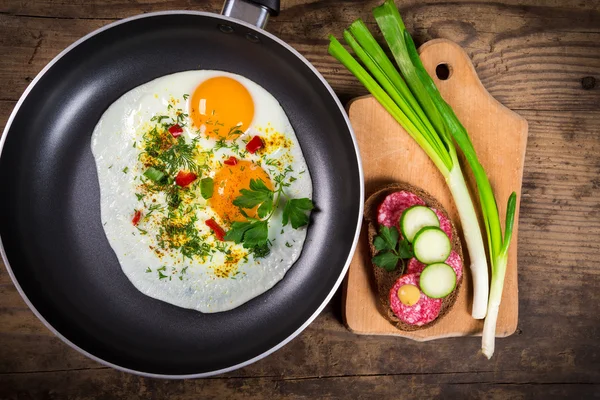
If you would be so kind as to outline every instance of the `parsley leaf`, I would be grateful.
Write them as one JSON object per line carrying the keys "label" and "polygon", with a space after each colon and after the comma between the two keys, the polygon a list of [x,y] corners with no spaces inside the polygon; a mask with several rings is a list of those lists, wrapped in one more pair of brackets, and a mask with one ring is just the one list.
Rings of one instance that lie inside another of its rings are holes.
{"label": "parsley leaf", "polygon": [[243,247],[251,249],[252,252],[256,258],[264,257],[270,253],[270,250],[268,242],[268,225],[267,221],[255,221],[253,222],[234,222],[224,238],[227,241],[233,241],[236,243],[243,243]]}
{"label": "parsley leaf", "polygon": [[398,244],[397,252],[400,258],[405,259],[412,258],[414,255],[413,251],[410,244],[407,239],[402,239]]}
{"label": "parsley leaf", "polygon": [[272,192],[266,185],[262,179],[251,179],[250,182],[250,189],[254,191],[259,191],[263,192],[272,193]]}
{"label": "parsley leaf", "polygon": [[271,198],[266,200],[258,207],[257,212],[259,218],[261,219],[266,217],[273,209],[273,199]]}
{"label": "parsley leaf", "polygon": [[388,271],[393,271],[396,267],[400,258],[400,257],[395,254],[391,251],[386,251],[384,252],[379,252],[376,256],[372,258],[372,262],[376,265]]}
{"label": "parsley leaf", "polygon": [[250,228],[245,233],[243,237],[244,242],[243,244],[244,248],[253,248],[257,246],[262,246],[268,243],[268,225],[267,221],[258,221],[252,223]]}
{"label": "parsley leaf", "polygon": [[308,224],[309,218],[306,212],[312,210],[314,207],[313,203],[310,199],[306,198],[299,199],[292,199],[288,200],[285,206],[283,211],[282,220],[283,226],[286,226],[289,221],[295,230],[296,229],[303,226]]}
{"label": "parsley leaf", "polygon": [[374,246],[377,251],[379,251],[388,250],[389,248],[387,242],[380,236],[375,236],[373,243]]}
{"label": "parsley leaf", "polygon": [[243,241],[243,237],[247,230],[249,230],[252,226],[252,222],[233,222],[230,229],[227,232],[224,238],[227,241],[234,241],[237,245]]}
{"label": "parsley leaf", "polygon": [[[279,206],[282,197],[288,198],[283,211],[283,225],[290,223],[294,229],[308,224],[309,218],[307,213],[314,208],[312,201],[308,198],[294,199],[289,199],[283,190],[287,185],[282,182],[287,171],[275,178],[276,190],[271,190],[262,179],[250,179],[249,189],[240,189],[240,195],[233,202],[239,209],[240,213],[250,221],[246,222],[234,222],[225,236],[225,240],[231,240],[243,244],[244,248],[251,249],[256,257],[265,257],[269,252],[270,243],[268,239],[269,227],[268,223],[274,212]],[[253,208],[257,206],[256,217],[251,217],[243,210]]]}
{"label": "parsley leaf", "polygon": [[250,189],[240,189],[241,196],[234,199],[233,204],[238,207],[249,209],[253,208],[258,205],[266,202],[268,204],[263,209],[264,214],[261,218],[267,215],[273,209],[273,200],[274,192],[268,188],[262,180],[258,179],[251,179],[250,184]]}
{"label": "parsley leaf", "polygon": [[373,245],[378,252],[372,259],[372,263],[388,271],[392,271],[396,269],[398,262],[402,262],[402,271],[404,268],[404,264],[403,259],[407,259],[413,257],[413,252],[410,243],[405,239],[400,240],[400,236],[396,227],[388,227],[381,225],[379,231],[379,235],[376,236],[373,241]]}
{"label": "parsley leaf", "polygon": [[383,224],[380,228],[379,236],[376,237],[379,238],[383,241],[383,247],[377,250],[394,250],[398,241],[399,237],[399,233],[396,227],[392,226],[392,227],[383,226]]}

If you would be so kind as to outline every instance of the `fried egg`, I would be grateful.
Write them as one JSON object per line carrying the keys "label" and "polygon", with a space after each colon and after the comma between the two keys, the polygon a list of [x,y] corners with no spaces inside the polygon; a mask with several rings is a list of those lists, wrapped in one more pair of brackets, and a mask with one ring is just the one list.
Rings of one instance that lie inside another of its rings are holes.
{"label": "fried egg", "polygon": [[311,209],[312,183],[309,171],[294,131],[281,105],[268,91],[246,77],[221,71],[201,70],[183,72],[161,77],[133,89],[114,102],[101,117],[92,135],[91,146],[97,168],[101,197],[101,219],[106,236],[119,261],[122,271],[137,289],[148,296],[182,307],[209,313],[230,310],[267,291],[280,281],[298,258],[305,242],[308,217]]}

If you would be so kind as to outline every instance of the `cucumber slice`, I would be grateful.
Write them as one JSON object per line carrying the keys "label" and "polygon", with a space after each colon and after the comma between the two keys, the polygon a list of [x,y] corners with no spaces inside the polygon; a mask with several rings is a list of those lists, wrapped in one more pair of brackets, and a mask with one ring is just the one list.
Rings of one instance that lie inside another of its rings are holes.
{"label": "cucumber slice", "polygon": [[400,226],[403,237],[412,243],[415,236],[423,227],[439,227],[440,223],[438,218],[434,211],[427,207],[418,205],[416,205],[406,209],[403,213],[400,219]]}
{"label": "cucumber slice", "polygon": [[447,259],[451,251],[451,243],[447,235],[440,228],[434,227],[424,227],[415,236],[413,243],[413,249],[416,259],[425,264],[431,264],[443,262]]}
{"label": "cucumber slice", "polygon": [[436,263],[427,266],[422,272],[419,279],[419,284],[420,288],[424,294],[431,298],[443,298],[449,295],[453,291],[456,286],[456,274],[452,267],[444,263]]}

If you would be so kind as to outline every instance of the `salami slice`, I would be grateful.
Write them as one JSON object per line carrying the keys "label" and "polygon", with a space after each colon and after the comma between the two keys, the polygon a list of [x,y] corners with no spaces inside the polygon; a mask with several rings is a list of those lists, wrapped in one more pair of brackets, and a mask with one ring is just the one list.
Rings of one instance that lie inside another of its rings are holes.
{"label": "salami slice", "polygon": [[419,196],[407,191],[399,191],[391,194],[386,197],[378,208],[378,214],[377,218],[379,224],[389,227],[394,226],[398,227],[400,217],[405,209],[415,205],[425,205],[424,201]]}
{"label": "salami slice", "polygon": [[419,287],[419,278],[417,274],[408,274],[403,276],[398,279],[389,292],[390,306],[395,315],[402,321],[407,324],[421,326],[426,324],[436,319],[439,314],[443,300],[430,298],[421,292],[421,295],[416,305],[410,306],[403,304],[398,297],[398,289],[404,285],[411,284]]}
{"label": "salami slice", "polygon": [[408,274],[415,274],[419,275],[422,272],[426,265],[422,263],[415,258],[414,257],[409,260],[405,273]]}
{"label": "salami slice", "polygon": [[457,276],[457,282],[461,279],[463,271],[463,264],[461,259],[458,253],[454,251],[452,251],[449,256],[445,262],[447,264],[451,266],[454,270]]}
{"label": "salami slice", "polygon": [[[463,270],[463,266],[462,261],[458,253],[453,250],[445,261],[445,263],[452,267],[455,272],[457,277],[457,281],[461,280]],[[422,272],[426,265],[422,263],[415,258],[411,258],[408,263],[406,270],[406,274],[415,274],[418,276]]]}
{"label": "salami slice", "polygon": [[452,226],[450,220],[440,211],[436,209],[432,208],[431,208],[437,216],[440,222],[440,229],[445,232],[451,241],[452,241]]}

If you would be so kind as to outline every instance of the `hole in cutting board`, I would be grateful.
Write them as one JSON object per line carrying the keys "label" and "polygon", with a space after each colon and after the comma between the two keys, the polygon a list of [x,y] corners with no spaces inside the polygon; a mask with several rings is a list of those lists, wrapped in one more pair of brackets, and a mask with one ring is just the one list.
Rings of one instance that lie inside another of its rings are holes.
{"label": "hole in cutting board", "polygon": [[446,63],[441,63],[439,64],[438,64],[435,71],[436,73],[437,78],[443,81],[449,79],[452,73],[452,70],[450,66]]}

